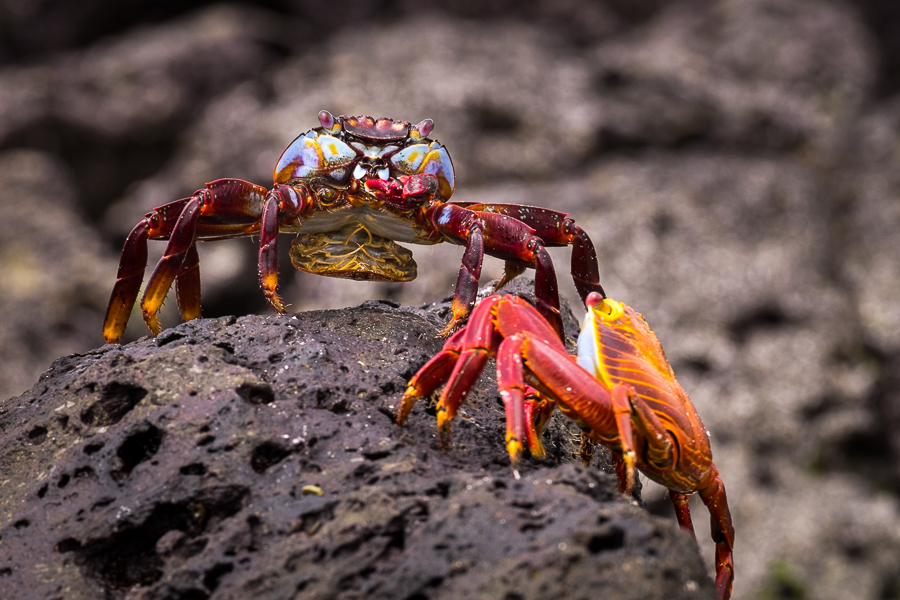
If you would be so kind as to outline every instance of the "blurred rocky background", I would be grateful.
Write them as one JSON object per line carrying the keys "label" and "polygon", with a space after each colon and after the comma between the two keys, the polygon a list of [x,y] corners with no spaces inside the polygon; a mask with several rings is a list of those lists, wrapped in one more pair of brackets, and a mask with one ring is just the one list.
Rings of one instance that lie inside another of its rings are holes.
{"label": "blurred rocky background", "polygon": [[[276,0],[230,3],[133,0],[0,0],[0,399],[21,395],[58,356],[100,347],[100,326],[123,240],[148,209],[188,195],[211,179],[236,176],[267,185],[279,153],[294,137],[317,124],[316,113],[386,115],[415,122],[430,116],[457,169],[456,200],[523,202],[570,212],[591,235],[600,253],[603,284],[611,296],[634,305],[654,327],[711,434],[715,458],[728,489],[737,532],[735,598],[900,598],[900,131],[900,7],[890,0],[608,0],[352,1]],[[292,311],[351,306],[379,297],[414,305],[438,301],[452,291],[461,250],[447,245],[415,249],[420,280],[400,285],[347,282],[297,274],[282,259],[281,286]],[[269,314],[256,283],[255,245],[245,238],[200,247],[204,316]],[[568,272],[568,249],[554,251],[562,291],[575,298]],[[656,512],[667,506],[661,490],[646,486],[643,497]],[[489,258],[482,279],[497,277],[503,265]],[[147,333],[136,313],[127,341]],[[179,322],[171,301],[163,323]],[[155,263],[164,245],[152,243],[150,261]]]}

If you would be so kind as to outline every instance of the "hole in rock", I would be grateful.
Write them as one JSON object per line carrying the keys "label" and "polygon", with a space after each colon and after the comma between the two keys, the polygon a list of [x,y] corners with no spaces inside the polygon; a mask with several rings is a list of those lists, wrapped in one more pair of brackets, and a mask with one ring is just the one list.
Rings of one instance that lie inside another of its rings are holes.
{"label": "hole in rock", "polygon": [[129,435],[118,448],[117,455],[121,462],[120,468],[111,472],[112,477],[119,481],[128,476],[136,466],[154,456],[159,449],[163,436],[163,432],[155,426],[147,424],[145,427]]}
{"label": "hole in rock", "polygon": [[281,461],[291,453],[289,449],[281,445],[274,442],[264,442],[253,449],[251,457],[251,467],[258,473],[263,473],[270,467]]}
{"label": "hole in rock", "polygon": [[100,399],[93,403],[81,413],[81,419],[84,424],[101,427],[116,424],[141,401],[148,394],[147,390],[139,386],[114,381],[105,385],[101,391]]}

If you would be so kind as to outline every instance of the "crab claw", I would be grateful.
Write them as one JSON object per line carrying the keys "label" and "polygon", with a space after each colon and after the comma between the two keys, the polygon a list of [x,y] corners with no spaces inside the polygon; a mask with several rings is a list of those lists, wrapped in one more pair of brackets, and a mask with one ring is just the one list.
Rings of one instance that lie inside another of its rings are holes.
{"label": "crab claw", "polygon": [[403,189],[402,182],[397,179],[384,180],[382,179],[371,179],[366,181],[365,185],[368,191],[374,195],[378,199],[384,201],[389,201],[397,199],[402,199],[402,191]]}
{"label": "crab claw", "polygon": [[413,208],[423,200],[433,197],[438,188],[438,181],[433,175],[425,174],[424,175],[402,176],[390,180],[374,179],[367,180],[365,185],[368,191],[379,200],[395,205],[405,209]]}

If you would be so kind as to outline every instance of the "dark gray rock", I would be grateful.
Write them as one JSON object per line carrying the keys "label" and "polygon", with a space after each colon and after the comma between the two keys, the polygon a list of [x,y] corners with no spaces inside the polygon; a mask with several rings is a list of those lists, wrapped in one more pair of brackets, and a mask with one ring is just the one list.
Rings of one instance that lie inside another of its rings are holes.
{"label": "dark gray rock", "polygon": [[394,424],[393,409],[411,376],[442,344],[434,335],[443,321],[433,312],[370,301],[356,308],[270,317],[254,316],[193,321],[125,346],[110,346],[57,360],[30,392],[4,403],[0,417],[0,464],[4,464],[0,509],[5,521],[0,532],[0,581],[4,599],[99,598],[503,598],[592,597],[599,588],[612,598],[712,598],[712,583],[690,537],[677,529],[675,520],[653,517],[616,493],[614,476],[575,464],[575,430],[558,416],[547,435],[548,460],[523,462],[521,480],[514,477],[505,454],[503,413],[492,375],[483,378],[454,427],[452,449],[444,453],[437,445],[434,413],[422,401],[405,428]]}

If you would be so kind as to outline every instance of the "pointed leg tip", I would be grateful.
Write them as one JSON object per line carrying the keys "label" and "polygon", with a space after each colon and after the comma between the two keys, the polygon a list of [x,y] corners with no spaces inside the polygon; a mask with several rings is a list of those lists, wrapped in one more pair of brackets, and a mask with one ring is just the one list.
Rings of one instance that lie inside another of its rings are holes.
{"label": "pointed leg tip", "polygon": [[287,305],[285,305],[281,297],[273,290],[266,289],[265,292],[266,300],[278,314],[286,314],[287,310]]}
{"label": "pointed leg tip", "polygon": [[449,450],[451,443],[450,424],[449,419],[441,418],[444,413],[440,412],[438,414],[438,435],[441,448],[445,451]]}
{"label": "pointed leg tip", "polygon": [[456,319],[451,319],[451,321],[438,333],[436,337],[441,339],[445,339],[454,333],[457,328],[457,323]]}
{"label": "pointed leg tip", "polygon": [[416,402],[419,398],[414,389],[410,386],[402,398],[395,414],[397,424],[404,425]]}
{"label": "pointed leg tip", "polygon": [[514,472],[518,472],[518,467],[524,448],[523,444],[517,438],[508,439],[506,446],[510,459],[511,466]]}
{"label": "pointed leg tip", "polygon": [[104,327],[103,332],[103,336],[107,344],[119,344],[124,331],[119,331],[114,327]]}
{"label": "pointed leg tip", "polygon": [[155,337],[159,335],[162,331],[162,327],[157,316],[149,316],[145,315],[144,321],[148,328],[151,334],[151,337]]}
{"label": "pointed leg tip", "polygon": [[529,450],[531,457],[537,460],[544,460],[546,457],[546,452],[544,447],[540,440],[536,440],[531,444],[529,446]]}

